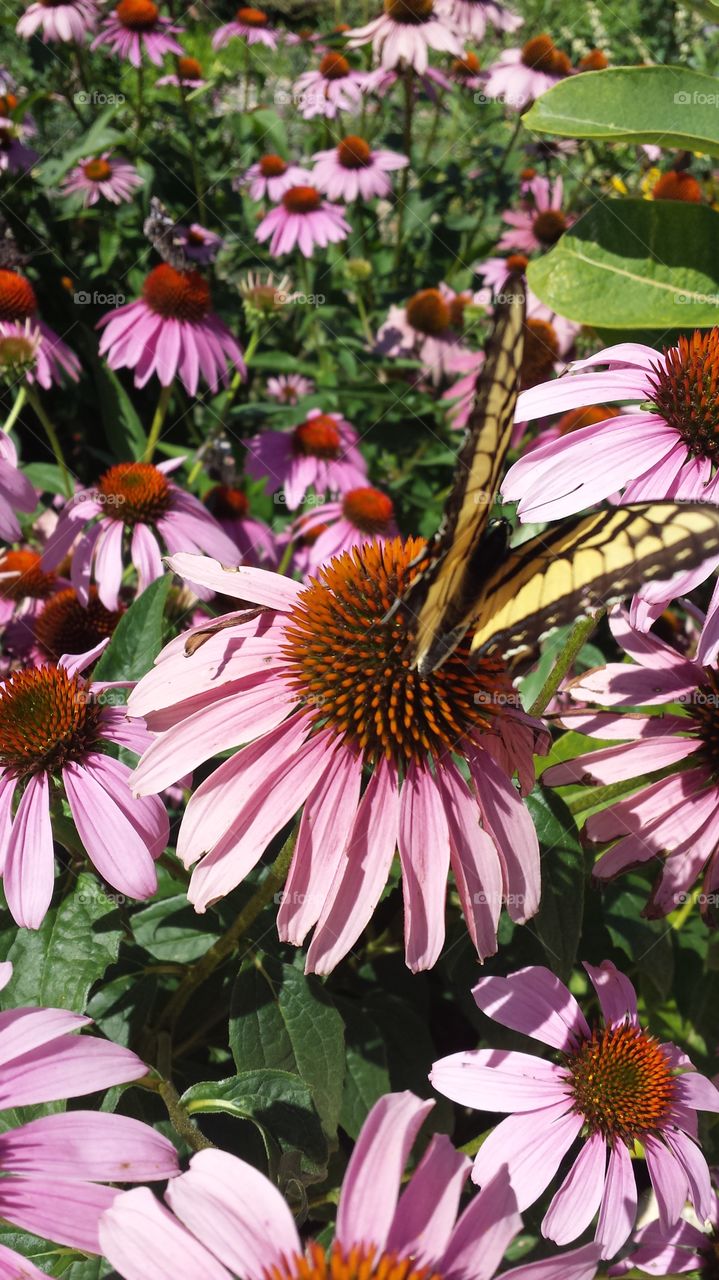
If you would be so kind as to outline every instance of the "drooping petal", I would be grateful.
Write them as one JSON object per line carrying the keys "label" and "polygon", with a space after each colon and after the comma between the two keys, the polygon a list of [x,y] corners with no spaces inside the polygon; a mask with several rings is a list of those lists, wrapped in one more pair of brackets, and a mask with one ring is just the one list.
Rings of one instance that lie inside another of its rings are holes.
{"label": "drooping petal", "polygon": [[232,1280],[230,1273],[158,1201],[148,1188],[137,1188],[116,1198],[111,1208],[103,1215],[99,1230],[100,1250],[125,1280],[158,1280]]}

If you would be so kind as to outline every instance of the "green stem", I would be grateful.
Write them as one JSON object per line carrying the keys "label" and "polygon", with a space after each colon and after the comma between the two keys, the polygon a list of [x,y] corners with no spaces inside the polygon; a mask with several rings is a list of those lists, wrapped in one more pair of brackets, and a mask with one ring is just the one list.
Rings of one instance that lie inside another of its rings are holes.
{"label": "green stem", "polygon": [[183,1105],[179,1094],[170,1078],[172,1059],[171,1039],[165,1032],[158,1035],[158,1072],[161,1078],[157,1086],[157,1090],[164,1103],[174,1129],[194,1152],[215,1146],[201,1132],[194,1120],[189,1116]]}
{"label": "green stem", "polygon": [[[221,419],[224,426],[238,390],[242,384],[242,371],[237,370],[232,379],[221,410]],[[256,327],[252,332],[248,345],[244,353],[244,360],[248,369],[259,344],[261,337],[260,329]],[[197,480],[202,470],[204,446],[201,446],[196,457],[187,479],[187,484],[190,488]]]}
{"label": "green stem", "polygon": [[144,67],[141,59],[137,69],[137,102],[136,125],[136,133],[137,149],[139,152],[140,146],[140,142],[143,124],[144,96]]}
{"label": "green stem", "polygon": [[397,202],[397,241],[395,266],[398,271],[402,260],[403,235],[404,227],[404,207],[407,194],[411,165],[414,101],[414,70],[411,65],[406,68],[404,79],[404,89],[405,95],[403,140],[404,154],[410,159],[410,164],[401,170]]}
{"label": "green stem", "polygon": [[493,176],[496,180],[501,176],[505,168],[510,155],[518,136],[522,125],[522,117],[518,114],[512,133],[498,164],[493,170]]}
{"label": "green stem", "polygon": [[287,543],[276,572],[281,575],[285,574],[291,561],[294,550],[294,539],[290,537]]}
{"label": "green stem", "polygon": [[160,436],[169,405],[173,385],[162,386],[157,406],[150,429],[146,447],[143,456],[143,462],[151,462]]}
{"label": "green stem", "polygon": [[256,919],[284,885],[294,851],[296,836],[294,831],[284,845],[267,875],[233,923],[211,948],[192,966],[168,1002],[162,1016],[160,1031],[171,1032],[193,995],[212,975],[218,967],[236,951],[242,940]]}
{"label": "green stem", "polygon": [[580,620],[571,631],[562,648],[553,667],[529,710],[529,714],[533,716],[541,715],[557,691],[564,677],[570,669],[575,659],[605,612],[605,606]]}
{"label": "green stem", "polygon": [[179,55],[176,59],[177,68],[178,88],[182,109],[186,119],[191,148],[190,152],[194,186],[197,199],[199,220],[204,225],[206,218],[206,214],[203,189],[198,162],[198,150],[194,116],[191,104],[182,81]]}
{"label": "green stem", "polygon": [[73,482],[66,464],[58,436],[52,423],[44,409],[34,388],[27,386],[27,399],[40,421],[44,429],[63,479],[63,485],[67,497],[72,497],[74,490]]}
{"label": "green stem", "polygon": [[374,335],[369,320],[368,314],[362,298],[360,289],[357,285],[355,292],[358,313],[363,331],[370,347],[374,344]]}
{"label": "green stem", "polygon": [[445,93],[438,93],[434,116],[427,144],[422,159],[422,164],[426,165],[432,152],[435,143],[445,98]]}
{"label": "green stem", "polygon": [[21,386],[17,396],[9,414],[2,428],[5,433],[9,433],[17,420],[20,413],[27,398],[27,383]]}

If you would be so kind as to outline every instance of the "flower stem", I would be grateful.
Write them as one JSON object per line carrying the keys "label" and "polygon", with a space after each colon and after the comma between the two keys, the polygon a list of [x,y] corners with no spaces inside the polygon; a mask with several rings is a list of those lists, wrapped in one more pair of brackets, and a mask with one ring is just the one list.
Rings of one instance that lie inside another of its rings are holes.
{"label": "flower stem", "polygon": [[198,148],[193,109],[182,80],[179,55],[176,60],[177,68],[178,88],[182,109],[186,119],[190,146],[190,152],[194,186],[197,199],[199,220],[204,225],[206,216],[203,187],[198,162]]}
{"label": "flower stem", "polygon": [[151,426],[146,446],[142,460],[147,463],[152,460],[163,426],[170,400],[172,388],[171,384],[161,387],[160,395]]}
{"label": "flower stem", "polygon": [[163,1013],[158,1036],[164,1031],[171,1032],[195,992],[237,948],[249,929],[265,907],[269,904],[284,884],[294,852],[297,832],[293,832],[285,843],[270,870],[233,923],[210,949],[189,969],[184,978],[168,1002]]}
{"label": "flower stem", "polygon": [[144,67],[141,58],[137,70],[137,102],[136,125],[136,129],[137,151],[140,147],[140,142],[143,123],[144,99]]}
{"label": "flower stem", "polygon": [[411,166],[414,101],[414,68],[410,65],[405,69],[404,82],[405,101],[404,108],[404,121],[403,140],[404,154],[410,159],[410,164],[401,170],[396,208],[397,212],[397,228],[396,269],[399,270],[402,258],[404,222],[404,207],[408,189],[409,177]]}
{"label": "flower stem", "polygon": [[158,1037],[158,1073],[160,1077],[157,1090],[164,1103],[175,1132],[186,1141],[189,1147],[195,1152],[215,1146],[203,1135],[194,1120],[189,1116],[171,1079],[172,1053],[171,1040],[167,1033],[161,1033]]}
{"label": "flower stem", "polygon": [[20,389],[9,414],[3,425],[2,429],[5,433],[9,433],[17,420],[27,398],[27,385],[22,385]]}
{"label": "flower stem", "polygon": [[604,606],[577,623],[568,636],[553,667],[529,710],[529,714],[533,716],[541,715],[557,691],[564,677],[570,669],[576,657],[606,611]]}
{"label": "flower stem", "polygon": [[73,482],[65,461],[60,442],[54,427],[41,402],[34,388],[27,386],[27,399],[40,421],[44,429],[62,477],[64,490],[67,497],[72,497],[74,490]]}

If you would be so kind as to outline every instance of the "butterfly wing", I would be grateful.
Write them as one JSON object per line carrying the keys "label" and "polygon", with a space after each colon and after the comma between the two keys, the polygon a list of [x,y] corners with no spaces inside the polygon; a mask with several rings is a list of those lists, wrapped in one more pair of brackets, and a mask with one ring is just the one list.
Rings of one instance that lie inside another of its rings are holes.
{"label": "butterfly wing", "polygon": [[[470,417],[466,438],[458,457],[454,486],[440,531],[427,547],[420,562],[423,567],[401,604],[416,617],[415,666],[421,671],[435,669],[452,650],[466,630],[478,594],[481,577],[499,556],[478,555],[487,527],[511,437],[523,351],[525,298],[520,278],[510,277],[498,302],[496,322],[477,383],[475,401]],[[504,530],[491,541],[505,552],[506,538]]]}
{"label": "butterfly wing", "polygon": [[570,622],[594,610],[617,602],[651,581],[667,579],[719,554],[719,507],[710,504],[658,502],[599,509],[592,514],[564,521],[512,550],[485,584],[473,623],[472,651],[482,652],[497,644],[507,656],[535,642],[552,627]]}

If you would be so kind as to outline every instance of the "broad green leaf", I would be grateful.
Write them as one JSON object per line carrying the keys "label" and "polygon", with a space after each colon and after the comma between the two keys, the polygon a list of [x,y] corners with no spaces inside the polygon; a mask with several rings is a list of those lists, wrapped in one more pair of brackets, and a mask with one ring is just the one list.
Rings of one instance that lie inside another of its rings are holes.
{"label": "broad green leaf", "polygon": [[346,1065],[340,1121],[341,1126],[352,1139],[356,1140],[362,1125],[373,1104],[392,1089],[383,1034],[376,1022],[354,1002],[349,1000],[338,1000],[338,1006],[345,1024],[346,1051]]}
{"label": "broad green leaf", "polygon": [[[207,916],[198,914],[190,905],[185,894],[177,895],[157,901],[135,913],[132,920],[132,927],[135,940],[140,946],[157,960],[182,964],[193,962],[206,952],[220,936],[218,932],[213,932],[207,928]],[[279,1065],[273,1063],[248,1065]]]}
{"label": "broad green leaf", "polygon": [[715,251],[719,232],[719,214],[707,206],[671,201],[616,200],[598,203],[566,233],[552,250],[528,266],[528,281],[541,300],[563,316],[586,325],[627,330],[708,327],[719,322],[719,259]]}
{"label": "broad green leaf", "polygon": [[540,845],[542,888],[540,909],[530,923],[545,951],[549,968],[563,980],[568,980],[577,956],[582,923],[586,875],[584,855],[573,819],[565,804],[554,792],[537,789],[526,801],[535,826]]}
{"label": "broad green leaf", "polygon": [[108,443],[119,461],[138,460],[142,457],[147,441],[147,437],[139,417],[129,397],[116,374],[97,356],[97,334],[90,335],[80,328],[78,338],[85,360],[91,368],[99,401],[102,423]]}
{"label": "broad green leaf", "polygon": [[150,669],[163,644],[163,620],[164,610],[172,579],[168,574],[154,581],[133,603],[120,620],[106,649],[103,653],[95,669],[94,678],[103,681],[137,680]]}
{"label": "broad green leaf", "polygon": [[36,488],[48,493],[66,495],[64,479],[57,464],[49,463],[35,462],[22,467],[23,473]]}
{"label": "broad green leaf", "polygon": [[619,67],[597,72],[587,72],[562,80],[537,99],[522,121],[528,129],[567,137],[617,141],[625,143],[653,143],[669,150],[676,148],[719,156],[719,80],[685,67],[659,65],[642,67]]}
{"label": "broad green leaf", "polygon": [[263,956],[260,963],[251,962],[239,973],[232,992],[229,1031],[230,1045],[238,1069],[275,1068],[296,1074],[310,1087],[316,1107],[328,1136],[334,1138],[341,1108],[345,1065],[344,1030],[342,1019],[319,980],[268,956]]}
{"label": "broad green leaf", "polygon": [[224,1113],[255,1124],[262,1135],[270,1166],[275,1158],[274,1147],[284,1156],[294,1151],[302,1154],[305,1175],[321,1176],[326,1168],[328,1157],[327,1144],[309,1087],[295,1075],[281,1070],[264,1069],[247,1071],[226,1079],[195,1084],[183,1094],[182,1101],[189,1114]]}
{"label": "broad green leaf", "polygon": [[[59,905],[50,909],[38,930],[8,930],[2,939],[3,958],[12,961],[14,966],[13,978],[0,997],[5,1008],[29,1004],[63,1007],[78,1012],[84,1012],[92,985],[102,978],[107,969],[117,958],[122,933],[117,916],[117,903],[105,893],[92,874],[83,872],[78,877],[73,889]],[[8,936],[14,940],[6,950],[5,940]]]}

